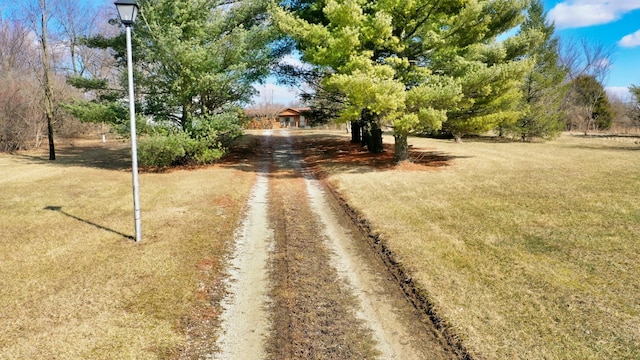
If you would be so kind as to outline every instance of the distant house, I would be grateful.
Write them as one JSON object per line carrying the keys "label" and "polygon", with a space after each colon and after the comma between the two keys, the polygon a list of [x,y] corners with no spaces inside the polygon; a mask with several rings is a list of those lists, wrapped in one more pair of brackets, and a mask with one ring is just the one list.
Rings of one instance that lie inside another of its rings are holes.
{"label": "distant house", "polygon": [[278,122],[274,128],[287,128],[291,127],[296,128],[304,128],[310,125],[309,122],[308,113],[312,110],[308,108],[288,108],[280,112],[277,117]]}
{"label": "distant house", "polygon": [[287,108],[278,112],[271,112],[264,109],[249,109],[245,112],[248,117],[252,119],[246,128],[255,129],[269,129],[292,128],[305,128],[310,126],[309,115],[311,108],[306,107],[304,108]]}
{"label": "distant house", "polygon": [[264,112],[257,111],[253,109],[249,109],[245,111],[245,115],[252,120],[246,125],[246,128],[251,129],[272,129],[274,124],[277,120],[276,114],[271,114]]}

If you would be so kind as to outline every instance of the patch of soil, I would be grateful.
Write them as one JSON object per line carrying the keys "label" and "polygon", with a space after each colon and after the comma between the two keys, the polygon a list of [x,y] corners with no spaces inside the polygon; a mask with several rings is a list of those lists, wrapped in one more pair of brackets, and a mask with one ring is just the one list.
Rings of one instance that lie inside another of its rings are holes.
{"label": "patch of soil", "polygon": [[220,325],[220,321],[219,317],[221,312],[220,303],[224,295],[223,277],[220,275],[223,272],[221,260],[224,249],[217,249],[218,256],[205,257],[199,260],[196,266],[199,271],[199,275],[198,286],[195,293],[196,301],[196,306],[192,311],[189,317],[185,321],[184,327],[186,329],[187,341],[184,348],[180,350],[180,354],[178,358],[182,360],[201,359],[218,350],[214,340],[216,336],[215,331]]}
{"label": "patch of soil", "polygon": [[375,254],[367,245],[363,238],[339,206],[331,204],[331,196],[326,196],[321,185],[309,174],[307,164],[299,160],[301,151],[290,146],[298,140],[287,133],[273,136],[274,160],[271,175],[270,215],[276,241],[271,279],[273,283],[272,298],[273,332],[267,346],[272,359],[343,359],[352,358],[453,359],[457,357],[425,315],[412,307]]}
{"label": "patch of soil", "polygon": [[346,215],[339,202],[328,192],[324,182],[310,178],[306,179],[313,210],[324,225],[324,233],[326,242],[333,251],[332,261],[343,279],[352,285],[352,290],[359,300],[361,318],[366,319],[369,327],[373,330],[378,349],[382,352],[381,359],[421,360],[427,358],[433,360],[455,358],[454,353],[443,338],[422,311],[416,311],[407,301],[406,297],[397,285],[396,280],[380,260],[378,253],[374,252],[368,243],[368,238],[361,235],[360,229],[355,226],[352,219]]}
{"label": "patch of soil", "polygon": [[[273,247],[273,232],[269,224],[268,211],[268,199],[270,188],[267,161],[259,161],[257,165],[258,175],[247,204],[247,211],[241,226],[236,233],[233,252],[230,257],[227,266],[227,276],[225,286],[227,293],[222,302],[224,310],[220,317],[223,330],[217,342],[221,351],[220,358],[227,359],[234,359],[245,358],[248,354],[257,359],[262,359],[266,357],[264,349],[264,339],[268,336],[269,328],[269,318],[266,307],[269,286],[267,273],[270,265],[270,257]],[[269,144],[269,136],[263,139],[265,144]]]}
{"label": "patch of soil", "polygon": [[272,179],[272,194],[270,198],[270,214],[275,233],[275,247],[271,277],[273,285],[272,292],[272,335],[268,342],[269,357],[273,359],[373,359],[378,355],[370,330],[364,326],[364,322],[355,315],[357,300],[337,275],[335,267],[331,264],[329,252],[320,237],[321,230],[309,206],[304,180],[299,176],[292,176],[290,172],[280,168]]}

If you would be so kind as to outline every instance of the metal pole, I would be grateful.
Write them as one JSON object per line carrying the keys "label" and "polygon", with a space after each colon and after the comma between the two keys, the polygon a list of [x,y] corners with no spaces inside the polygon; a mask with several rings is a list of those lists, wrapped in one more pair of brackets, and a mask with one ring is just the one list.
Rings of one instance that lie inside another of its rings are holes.
{"label": "metal pole", "polygon": [[126,26],[127,57],[128,67],[128,77],[130,112],[131,141],[132,161],[133,190],[134,196],[134,208],[135,230],[135,241],[138,242],[142,240],[141,221],[139,187],[137,150],[137,143],[134,94],[133,69],[132,56],[131,33],[131,26]]}

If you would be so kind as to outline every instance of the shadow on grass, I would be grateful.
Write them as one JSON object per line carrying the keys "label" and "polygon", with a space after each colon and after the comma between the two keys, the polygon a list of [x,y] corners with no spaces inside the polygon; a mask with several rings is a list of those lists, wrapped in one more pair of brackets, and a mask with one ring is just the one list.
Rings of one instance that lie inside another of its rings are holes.
{"label": "shadow on grass", "polygon": [[603,150],[620,151],[640,151],[640,145],[620,144],[619,146],[611,145],[588,145],[574,145],[570,146],[571,148],[587,150],[594,150],[599,151]]}
{"label": "shadow on grass", "polygon": [[[376,154],[369,152],[359,144],[350,143],[350,137],[320,133],[305,132],[305,130],[291,131],[288,137],[278,136],[276,129],[271,136],[256,134],[247,134],[232,149],[231,153],[219,162],[224,166],[247,171],[256,171],[249,164],[278,157],[282,151],[278,144],[282,142],[291,142],[291,153],[303,158],[304,162],[300,165],[304,169],[313,171],[319,177],[325,177],[332,173],[363,173],[396,170],[423,171],[448,166],[453,159],[460,158],[434,149],[411,147],[409,151],[410,165],[404,164],[398,164],[393,161],[394,153],[394,144],[384,144],[384,152]],[[277,175],[271,174],[269,176],[288,176],[285,172]],[[295,177],[295,174],[288,174]]]}
{"label": "shadow on grass", "polygon": [[461,139],[461,143],[479,143],[494,144],[498,144],[525,143],[523,144],[530,143],[535,143],[542,141],[537,139],[528,141],[523,141],[519,139],[505,137],[491,136],[468,136]]}
{"label": "shadow on grass", "polygon": [[321,136],[312,135],[308,136],[300,136],[293,139],[294,147],[302,152],[306,163],[310,166],[316,168],[316,174],[320,176],[327,175],[319,168],[325,168],[331,173],[337,172],[342,173],[362,173],[397,170],[418,171],[433,170],[451,165],[451,161],[460,157],[445,153],[434,148],[425,148],[410,146],[409,151],[409,162],[404,162],[399,164],[394,162],[394,144],[383,144],[384,152],[375,154],[369,152],[358,143],[351,143],[349,138],[342,136]]}
{"label": "shadow on grass", "polygon": [[573,144],[569,147],[580,149],[591,150],[601,150],[624,151],[640,151],[640,135],[626,134],[571,134],[572,137],[581,139],[606,140],[606,142],[597,142],[591,143]]}
{"label": "shadow on grass", "polygon": [[636,134],[582,134],[578,134],[572,133],[571,136],[581,138],[593,138],[614,139],[636,139],[640,140],[640,135]]}
{"label": "shadow on grass", "polygon": [[78,217],[63,211],[61,206],[46,206],[43,210],[55,211],[61,214],[89,225],[93,226],[101,230],[107,231],[116,234],[125,238],[129,240],[136,240],[133,236],[125,234],[115,230],[106,227],[92,222]]}
{"label": "shadow on grass", "polygon": [[23,153],[14,155],[30,162],[41,164],[48,164],[62,166],[79,166],[110,170],[127,170],[131,169],[131,154],[130,149],[123,144],[107,145],[103,146],[97,145],[85,145],[60,147],[56,149],[56,160],[49,160],[48,153],[36,154],[27,154]]}

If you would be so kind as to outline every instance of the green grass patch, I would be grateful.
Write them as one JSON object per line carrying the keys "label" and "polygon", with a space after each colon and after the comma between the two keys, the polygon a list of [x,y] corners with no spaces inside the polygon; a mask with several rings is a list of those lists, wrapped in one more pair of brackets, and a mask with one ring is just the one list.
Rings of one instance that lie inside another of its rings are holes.
{"label": "green grass patch", "polygon": [[209,266],[205,275],[202,265],[225,255],[255,175],[228,167],[216,166],[190,171],[176,171],[164,174],[141,174],[140,180],[143,238],[139,244],[130,240],[134,233],[132,189],[127,143],[85,143],[73,148],[58,149],[58,161],[47,161],[45,152],[14,155],[0,154],[0,289],[0,359],[66,358],[70,359],[174,358],[186,342],[186,325],[206,300],[198,296],[201,283],[219,276],[219,267]]}
{"label": "green grass patch", "polygon": [[413,147],[442,152],[452,158],[448,166],[411,171],[394,170],[347,172],[329,164],[324,167],[332,173],[329,179],[355,208],[364,214],[387,241],[391,248],[433,299],[438,313],[450,323],[474,356],[490,359],[640,359],[640,253],[640,146],[632,140],[576,137],[565,135],[557,140],[545,143],[502,143],[474,140],[459,145],[447,140],[409,139]]}

